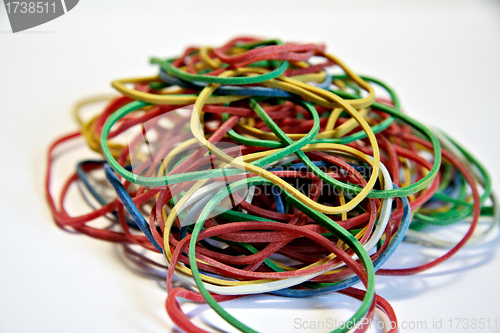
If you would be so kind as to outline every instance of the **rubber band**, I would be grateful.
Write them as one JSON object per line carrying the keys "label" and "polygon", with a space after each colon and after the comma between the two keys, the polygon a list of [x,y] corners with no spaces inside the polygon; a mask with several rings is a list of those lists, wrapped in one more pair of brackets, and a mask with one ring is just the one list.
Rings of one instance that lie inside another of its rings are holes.
{"label": "rubber band", "polygon": [[[152,57],[151,62],[159,67],[159,75],[112,81],[112,85],[121,95],[116,97],[104,96],[82,100],[72,111],[81,131],[57,139],[49,149],[47,159],[46,194],[55,222],[60,228],[117,244],[121,258],[134,272],[156,280],[167,290],[166,309],[177,327],[188,332],[205,332],[189,321],[176,298],[207,303],[223,319],[240,331],[253,333],[252,323],[245,324],[233,317],[218,303],[252,294],[268,293],[282,297],[310,297],[336,291],[361,300],[359,307],[347,322],[357,333],[366,331],[377,307],[385,312],[393,327],[388,332],[397,331],[397,318],[389,303],[375,293],[375,275],[403,275],[416,274],[444,262],[465,246],[472,246],[486,239],[499,229],[500,211],[487,169],[465,149],[439,130],[416,121],[401,111],[401,103],[393,89],[378,79],[358,75],[337,58],[325,52],[324,45],[287,43],[240,36],[219,47],[188,47],[179,57],[162,60]],[[51,180],[58,147],[81,136],[88,149],[102,155],[105,159],[81,161],[63,184],[58,199],[51,191]],[[403,241],[449,250],[444,255],[427,263],[409,268],[388,268],[384,265]],[[468,224],[468,230],[460,241],[435,237],[429,227],[450,228],[462,223]],[[72,217],[65,204],[73,198],[70,189],[76,185],[91,212]],[[81,114],[85,105],[109,101],[99,112]],[[351,288],[361,281],[367,291]],[[104,183],[96,180],[99,172],[105,175]],[[482,220],[487,223],[482,229],[476,227]],[[333,332],[347,332],[346,325]],[[338,75],[330,75],[332,69],[340,71]],[[103,218],[106,223],[93,223]]]}

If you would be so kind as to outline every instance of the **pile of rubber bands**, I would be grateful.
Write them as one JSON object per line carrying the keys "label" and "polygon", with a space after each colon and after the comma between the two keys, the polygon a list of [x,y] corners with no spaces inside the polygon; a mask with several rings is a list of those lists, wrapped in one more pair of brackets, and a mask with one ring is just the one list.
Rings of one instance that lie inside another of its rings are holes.
{"label": "pile of rubber bands", "polygon": [[[368,330],[366,318],[373,318],[376,307],[385,312],[391,322],[397,323],[395,312],[387,301],[374,292],[375,274],[390,275],[416,274],[442,263],[465,245],[477,243],[495,231],[500,219],[488,172],[471,154],[438,129],[421,124],[402,112],[398,98],[393,90],[380,80],[357,75],[335,56],[326,53],[324,45],[285,43],[279,40],[237,38],[220,47],[190,47],[178,58],[150,60],[159,67],[159,76],[115,80],[112,85],[121,95],[108,100],[100,113],[84,116],[82,110],[92,103],[104,103],[102,98],[90,99],[78,104],[74,111],[81,130],[56,140],[48,151],[46,192],[55,222],[61,228],[119,244],[124,260],[137,271],[167,283],[166,310],[176,325],[185,332],[206,332],[188,319],[179,303],[179,298],[206,303],[233,327],[244,332],[255,332],[221,307],[221,302],[249,295],[268,293],[284,297],[308,297],[337,291],[362,301],[359,308],[338,332]],[[64,184],[57,201],[51,191],[52,163],[63,156],[60,145],[82,136],[88,147],[101,157],[79,162],[74,172]],[[416,267],[393,269],[382,268],[403,240],[448,250],[443,256]],[[468,229],[459,242],[431,234],[436,228],[466,224]],[[65,205],[70,200],[87,203],[92,209],[84,215],[72,216]],[[82,195],[67,195],[75,184]],[[351,287],[359,281],[364,285],[364,290]],[[486,221],[484,228],[476,228],[480,219]]]}

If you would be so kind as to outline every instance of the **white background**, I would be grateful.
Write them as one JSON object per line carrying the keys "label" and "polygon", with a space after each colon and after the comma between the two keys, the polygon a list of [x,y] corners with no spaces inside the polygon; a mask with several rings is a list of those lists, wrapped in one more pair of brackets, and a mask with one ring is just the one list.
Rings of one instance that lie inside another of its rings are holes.
{"label": "white background", "polygon": [[[114,78],[153,75],[158,69],[147,62],[150,56],[176,56],[188,45],[219,45],[234,36],[247,34],[266,37],[278,37],[286,41],[326,43],[328,51],[338,56],[357,72],[382,79],[397,90],[407,113],[417,118],[439,126],[468,148],[489,168],[495,185],[500,184],[500,111],[498,101],[500,90],[500,3],[496,1],[311,1],[190,1],[178,2],[154,1],[100,1],[82,0],[72,11],[54,21],[21,33],[11,34],[4,6],[0,6],[0,136],[1,140],[0,177],[0,332],[163,332],[173,330],[164,308],[165,292],[153,282],[132,274],[118,259],[112,245],[85,237],[63,232],[53,224],[43,191],[46,149],[51,141],[63,134],[78,129],[70,113],[72,104],[79,98],[111,91],[109,83]],[[428,330],[401,329],[401,332],[477,332],[472,329],[446,329],[450,318],[497,319],[498,326],[482,332],[500,332],[500,252],[497,237],[494,241],[460,253],[438,268],[414,277],[378,277],[377,291],[392,303],[401,324],[425,320]],[[275,297],[245,299],[227,304],[228,310],[256,330],[271,332],[306,332],[294,329],[294,320],[323,320],[330,317],[347,318],[336,309],[359,304],[334,294],[314,299],[293,301]],[[388,266],[420,264],[429,259],[420,248],[405,246]],[[223,325],[206,307],[198,307],[196,314],[208,322]],[[432,329],[432,322],[443,319],[443,330]]]}

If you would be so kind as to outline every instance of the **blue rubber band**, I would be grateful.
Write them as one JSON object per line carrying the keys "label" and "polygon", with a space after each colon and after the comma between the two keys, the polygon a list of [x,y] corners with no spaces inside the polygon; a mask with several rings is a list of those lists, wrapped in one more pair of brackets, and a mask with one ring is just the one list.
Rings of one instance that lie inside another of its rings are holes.
{"label": "blue rubber band", "polygon": [[113,187],[118,196],[122,202],[124,206],[139,228],[153,245],[162,253],[164,253],[160,245],[156,241],[152,235],[148,224],[143,216],[139,211],[129,195],[118,178],[109,164],[105,163],[104,168],[106,177]]}
{"label": "blue rubber band", "polygon": [[275,201],[276,207],[276,211],[279,213],[284,214],[285,212],[282,197],[281,199],[280,191],[275,187],[277,186],[272,186],[271,191]]}
{"label": "blue rubber band", "polygon": [[[411,210],[407,196],[401,198],[403,205],[403,214],[401,223],[395,235],[384,252],[373,262],[375,271],[377,271],[390,257],[403,240],[411,222]],[[359,282],[360,280],[358,276],[355,276],[327,287],[323,287],[315,289],[294,289],[288,288],[270,292],[273,294],[281,296],[299,298],[315,296],[345,289]],[[393,188],[398,188],[394,183]]]}
{"label": "blue rubber band", "polygon": [[[290,98],[295,95],[280,89],[256,86],[240,86],[220,85],[213,93],[214,94],[221,95],[256,96]],[[183,88],[201,91],[205,88],[207,84],[202,82],[189,81],[185,81],[169,74],[162,68],[159,74],[160,79],[164,82],[172,85],[176,85]],[[332,83],[332,78],[330,75],[326,75],[323,82],[316,86],[323,89],[328,90]]]}
{"label": "blue rubber band", "polygon": [[[95,199],[103,206],[107,205],[108,203],[96,190],[89,181],[87,172],[83,171],[83,166],[87,164],[100,164],[102,165],[107,161],[103,160],[88,160],[78,163],[77,166],[76,171],[79,178],[82,182],[86,188]],[[134,220],[127,216],[125,218],[128,225],[134,229],[138,229],[136,224]],[[117,218],[118,216],[117,212],[113,211],[111,214]],[[130,171],[131,167],[127,165],[126,169]]]}

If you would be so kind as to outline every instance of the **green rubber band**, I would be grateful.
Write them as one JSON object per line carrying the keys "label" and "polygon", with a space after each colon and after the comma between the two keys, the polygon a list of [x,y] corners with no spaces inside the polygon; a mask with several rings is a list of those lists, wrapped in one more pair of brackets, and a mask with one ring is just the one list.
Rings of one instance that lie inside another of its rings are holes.
{"label": "green rubber band", "polygon": [[[101,137],[101,144],[105,158],[113,169],[121,176],[127,180],[143,186],[154,187],[160,187],[181,182],[241,174],[246,172],[242,170],[229,168],[209,170],[180,174],[158,177],[146,177],[133,174],[121,166],[113,157],[107,145],[107,140],[112,127],[117,121],[126,115],[150,104],[140,101],[134,101],[122,107],[110,116],[103,126]],[[406,115],[399,113],[391,108],[380,105],[382,111],[409,124],[421,132],[430,139],[434,153],[434,164],[428,174],[417,182],[412,184],[405,188],[389,190],[372,190],[368,196],[370,198],[378,198],[405,197],[415,193],[427,187],[433,180],[439,171],[441,163],[441,148],[439,142],[434,134],[423,125]],[[311,137],[312,130],[308,135],[301,139],[273,154],[262,158],[268,163],[272,160],[278,160],[293,153],[304,146]],[[363,188],[339,182],[339,186],[352,193],[359,193]],[[309,103],[298,100],[312,112],[317,112]],[[252,162],[257,165],[260,160]]]}
{"label": "green rubber band", "polygon": [[[249,138],[243,136],[231,129],[228,132],[228,136],[239,143],[251,146],[257,146],[275,149],[281,148],[285,145],[278,141]],[[367,138],[367,134],[362,130],[358,132],[342,138],[334,138],[314,139],[311,144],[320,143],[347,144],[357,140]],[[389,93],[394,104],[395,111],[400,112],[400,104],[399,99],[394,90],[381,81],[369,77],[361,76],[361,78],[367,81],[375,83],[381,86]],[[394,117],[389,117],[371,128],[375,135],[376,134],[388,128],[394,121]],[[331,92],[336,94],[343,98],[352,99],[361,98],[358,96],[339,91],[330,90]],[[373,109],[384,110],[387,106],[378,102],[374,102],[371,106]],[[331,76],[337,79],[345,79],[350,77],[343,75]],[[223,116],[223,121],[227,121],[229,118],[229,114],[224,113]],[[300,113],[297,117],[302,116]]]}
{"label": "green rubber band", "polygon": [[[346,323],[343,328],[339,328],[333,331],[335,333],[344,333],[349,331],[348,327],[355,327],[368,312],[375,295],[374,274],[374,268],[370,257],[366,251],[356,238],[325,215],[324,214],[311,209],[286,192],[283,192],[285,199],[308,216],[328,230],[333,233],[350,247],[357,254],[366,270],[368,278],[368,283],[366,288],[366,292],[360,307],[356,312]],[[273,183],[260,177],[256,177],[249,180],[238,181],[234,183],[229,187],[220,191],[209,201],[200,214],[191,235],[189,254],[190,267],[197,287],[209,306],[231,325],[243,332],[255,333],[256,331],[240,322],[232,316],[218,304],[205,287],[200,275],[197,265],[195,248],[198,236],[202,228],[204,222],[214,207],[227,195],[243,186],[254,185],[272,184]]]}
{"label": "green rubber band", "polygon": [[[122,167],[114,158],[108,148],[107,141],[112,126],[119,120],[128,114],[150,104],[140,101],[135,101],[124,106],[111,115],[102,128],[101,143],[104,155],[109,164],[119,175],[125,179],[141,186],[156,187],[162,187],[182,182],[212,178],[216,178],[230,175],[245,174],[244,170],[229,168],[200,171],[157,177],[145,177],[140,175],[136,175]],[[251,163],[259,166],[267,164],[292,154],[311,142],[319,130],[319,122],[316,123],[312,130],[300,140],[294,142],[293,144],[263,158]],[[301,100],[296,101],[311,112],[316,112],[315,108],[310,104]]]}
{"label": "green rubber band", "polygon": [[[425,215],[417,212],[414,216],[415,220],[428,224],[439,225],[447,225],[459,222],[472,214],[474,204],[464,201],[467,194],[467,184],[462,176],[460,176],[461,182],[460,190],[458,198],[456,199],[444,194],[436,193],[433,198],[444,201],[454,203],[454,207],[447,212],[437,213],[430,215]],[[455,147],[459,149],[464,156],[471,164],[477,168],[483,179],[478,182],[485,187],[480,199],[481,205],[483,209],[486,199],[490,197],[492,188],[491,183],[491,178],[485,167],[469,152],[444,133],[440,131]],[[458,206],[463,208],[459,209],[453,209]]]}
{"label": "green rubber band", "polygon": [[[294,141],[288,137],[253,98],[250,98],[249,105],[280,140],[285,144],[289,145],[293,145]],[[313,163],[306,155],[302,150],[298,150],[294,152],[299,159],[319,178],[329,185],[342,188],[346,187],[347,184],[341,182],[335,179],[328,175]],[[313,108],[312,116],[314,121],[313,129],[319,129],[319,117],[315,109]]]}
{"label": "green rubber band", "polygon": [[228,85],[241,85],[254,84],[273,79],[283,74],[287,70],[289,65],[288,61],[284,61],[275,69],[267,73],[253,76],[243,77],[227,77],[193,74],[186,72],[172,65],[172,63],[175,59],[162,60],[157,58],[153,58],[149,61],[153,64],[158,64],[169,74],[183,80],[192,82],[192,81],[212,83]]}

